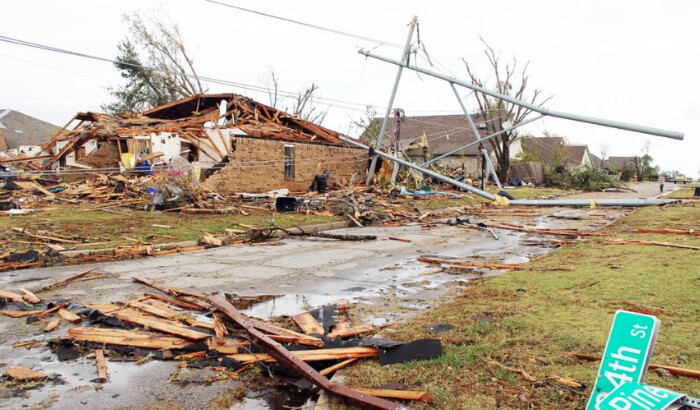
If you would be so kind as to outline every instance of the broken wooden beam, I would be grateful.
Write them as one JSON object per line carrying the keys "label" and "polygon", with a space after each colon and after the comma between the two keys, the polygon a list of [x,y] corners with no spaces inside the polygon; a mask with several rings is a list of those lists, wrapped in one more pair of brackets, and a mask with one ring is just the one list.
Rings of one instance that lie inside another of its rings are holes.
{"label": "broken wooden beam", "polygon": [[48,236],[39,235],[33,234],[27,231],[23,228],[16,227],[12,227],[11,230],[25,236],[35,239],[39,240],[56,242],[63,243],[74,244],[78,244],[83,243],[80,241],[70,240]]}
{"label": "broken wooden beam", "polygon": [[342,328],[337,328],[335,329],[327,335],[330,338],[345,338],[352,337],[373,332],[374,330],[374,326],[370,324],[360,325],[361,326]]}
{"label": "broken wooden beam", "polygon": [[397,399],[430,403],[433,401],[433,396],[427,392],[416,391],[400,390],[376,389],[354,388],[356,391],[378,397],[390,398]]}
{"label": "broken wooden beam", "polygon": [[200,293],[174,288],[168,287],[164,285],[158,283],[152,280],[138,276],[135,276],[131,278],[136,281],[159,290],[167,294],[174,295],[174,296],[183,295],[190,296],[201,299],[206,299],[207,295]]}
{"label": "broken wooden beam", "polygon": [[97,349],[95,352],[98,377],[99,381],[104,382],[108,381],[107,374],[107,367],[106,360],[104,354],[104,349]]}
{"label": "broken wooden beam", "polygon": [[12,301],[12,302],[21,303],[23,302],[23,296],[13,292],[2,290],[0,290],[0,298]]}
{"label": "broken wooden beam", "polygon": [[74,313],[65,309],[59,309],[57,313],[63,319],[71,323],[76,323],[81,322],[82,318]]}
{"label": "broken wooden beam", "polygon": [[242,327],[259,342],[262,348],[272,355],[281,363],[287,366],[306,379],[325,390],[348,399],[362,407],[366,407],[397,410],[403,407],[389,401],[369,395],[360,393],[345,386],[333,383],[325,377],[320,374],[293,353],[283,347],[258,330],[232,305],[223,297],[217,295],[209,296],[209,300],[222,312]]}
{"label": "broken wooden beam", "polygon": [[41,299],[36,296],[35,294],[30,291],[26,289],[20,288],[20,292],[22,293],[22,298],[26,301],[33,304],[37,304],[41,302]]}
{"label": "broken wooden beam", "polygon": [[[308,350],[300,350],[294,351],[294,355],[305,362],[331,360],[340,360],[352,358],[357,358],[378,357],[378,350],[374,347],[350,347],[346,348],[336,348]],[[246,363],[253,362],[275,362],[276,358],[269,354],[261,353],[243,353],[239,354],[229,355],[229,357],[240,362]]]}
{"label": "broken wooden beam", "polygon": [[46,291],[66,284],[89,273],[93,272],[97,268],[95,267],[83,272],[74,275],[62,280],[53,283],[40,288],[35,291],[37,292]]}
{"label": "broken wooden beam", "polygon": [[137,324],[146,328],[181,337],[186,339],[198,341],[206,339],[210,337],[209,335],[201,332],[195,331],[183,326],[176,322],[169,321],[143,315],[132,309],[124,309],[113,313],[113,316],[122,321],[130,323]]}
{"label": "broken wooden beam", "polygon": [[351,358],[331,366],[320,371],[319,372],[321,375],[326,376],[329,374],[333,373],[344,368],[353,363],[357,361],[360,358]]}
{"label": "broken wooden beam", "polygon": [[94,328],[77,327],[68,330],[68,335],[60,337],[63,339],[71,339],[77,341],[119,346],[127,346],[148,349],[181,349],[193,343],[193,342],[177,337],[151,332],[119,329]]}
{"label": "broken wooden beam", "polygon": [[309,312],[305,312],[292,316],[292,318],[294,321],[305,334],[315,334],[322,335],[325,333],[323,328]]}
{"label": "broken wooden beam", "polygon": [[[669,371],[670,374],[684,376],[694,378],[700,378],[700,371],[696,370],[653,364],[649,364],[648,368],[649,370],[662,369]],[[561,351],[558,353],[581,359],[592,361],[600,361],[601,357],[599,356],[589,355],[570,352]]]}
{"label": "broken wooden beam", "polygon": [[173,299],[149,293],[144,293],[144,295],[150,298],[154,299],[171,304],[178,307],[191,310],[205,311],[209,309],[202,305],[188,302],[177,299]]}
{"label": "broken wooden beam", "polygon": [[613,241],[604,242],[603,245],[627,245],[631,244],[640,245],[651,245],[669,247],[696,250],[700,250],[700,246],[696,246],[677,244],[665,242],[650,241],[630,240],[611,240]]}

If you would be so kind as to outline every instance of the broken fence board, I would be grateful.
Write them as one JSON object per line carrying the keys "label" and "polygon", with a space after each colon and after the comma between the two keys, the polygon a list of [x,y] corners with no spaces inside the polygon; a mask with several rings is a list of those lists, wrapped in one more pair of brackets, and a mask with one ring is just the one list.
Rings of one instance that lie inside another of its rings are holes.
{"label": "broken fence board", "polygon": [[339,370],[340,370],[357,361],[360,358],[351,358],[324,369],[318,372],[322,375],[326,376]]}
{"label": "broken fence board", "polygon": [[341,328],[337,328],[327,335],[330,338],[344,338],[358,336],[358,335],[370,333],[374,331],[374,326],[370,324],[366,324],[361,326],[353,327]]}
{"label": "broken fence board", "polygon": [[19,303],[23,302],[23,296],[13,292],[2,290],[0,290],[0,298],[10,300],[10,301]]}
{"label": "broken fence board", "polygon": [[57,313],[63,319],[71,323],[76,323],[81,322],[82,318],[74,313],[65,309],[59,309]]}
{"label": "broken fence board", "polygon": [[30,291],[26,289],[21,288],[20,291],[22,294],[22,298],[26,301],[33,304],[37,304],[41,302],[41,299],[36,296],[35,294]]}
{"label": "broken fence board", "polygon": [[[309,350],[300,350],[294,351],[294,355],[305,362],[331,360],[340,360],[354,358],[378,357],[378,350],[374,347],[350,347],[348,348],[337,348]],[[240,362],[246,363],[253,362],[276,362],[275,358],[268,354],[262,353],[253,354],[251,353],[243,353],[241,354],[229,355],[229,357]]]}

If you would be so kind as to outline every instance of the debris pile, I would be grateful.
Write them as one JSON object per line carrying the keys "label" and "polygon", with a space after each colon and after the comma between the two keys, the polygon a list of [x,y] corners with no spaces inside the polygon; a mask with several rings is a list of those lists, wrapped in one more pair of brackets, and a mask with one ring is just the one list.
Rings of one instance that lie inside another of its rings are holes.
{"label": "debris pile", "polygon": [[[109,381],[109,360],[142,362],[153,359],[178,361],[178,368],[208,368],[216,372],[215,380],[240,380],[244,372],[255,367],[264,368],[277,383],[313,393],[322,388],[364,407],[394,409],[402,407],[381,397],[430,402],[433,398],[426,392],[383,389],[353,389],[330,382],[327,377],[361,359],[377,358],[382,365],[437,358],[442,354],[441,341],[429,339],[406,343],[371,336],[379,329],[369,324],[353,324],[349,313],[350,303],[342,301],[298,314],[287,320],[287,324],[295,323],[300,330],[243,315],[234,305],[241,299],[233,295],[210,295],[168,287],[146,278],[135,276],[134,280],[165,294],[144,293],[141,297],[126,301],[96,305],[81,305],[69,300],[47,302],[40,299],[40,293],[96,273],[92,269],[33,291],[21,289],[19,293],[0,290],[1,314],[16,318],[26,318],[26,322],[50,332],[58,328],[61,321],[72,325],[63,336],[47,342],[60,360],[71,360],[84,356],[95,359],[97,377],[94,382],[104,383]],[[49,375],[36,370],[14,367],[5,372],[5,377],[19,383],[27,381],[34,383],[49,380]],[[28,348],[42,346],[42,342],[32,340],[20,344]],[[242,297],[244,304],[250,302]]]}

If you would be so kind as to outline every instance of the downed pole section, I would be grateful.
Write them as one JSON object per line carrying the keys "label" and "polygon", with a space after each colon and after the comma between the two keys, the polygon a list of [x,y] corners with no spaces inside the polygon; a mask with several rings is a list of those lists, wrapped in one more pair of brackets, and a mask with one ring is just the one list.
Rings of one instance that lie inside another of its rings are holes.
{"label": "downed pole section", "polygon": [[[588,199],[571,200],[513,200],[509,201],[509,205],[534,206],[556,206],[579,207],[602,206],[627,207],[656,206],[679,202],[679,200],[661,199]],[[371,155],[377,155],[428,175],[483,197],[489,200],[494,200],[495,196],[487,192],[476,188],[413,163],[375,149],[350,138],[340,137],[339,139],[345,142],[368,150]]]}

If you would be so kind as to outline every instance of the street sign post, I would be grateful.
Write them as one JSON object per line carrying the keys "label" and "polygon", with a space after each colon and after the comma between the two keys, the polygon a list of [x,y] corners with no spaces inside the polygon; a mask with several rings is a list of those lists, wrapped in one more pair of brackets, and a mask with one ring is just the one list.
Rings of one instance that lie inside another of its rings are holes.
{"label": "street sign post", "polygon": [[645,379],[649,362],[657,336],[660,324],[659,320],[653,316],[624,311],[620,310],[616,312],[597,378],[586,409],[591,410],[609,409],[614,407],[599,407],[607,395],[623,385],[633,383],[642,383]]}
{"label": "street sign post", "polygon": [[677,401],[683,398],[686,395],[661,388],[644,384],[629,382],[619,386],[603,398],[601,402],[597,404],[597,408],[609,410],[662,410],[666,409]]}

